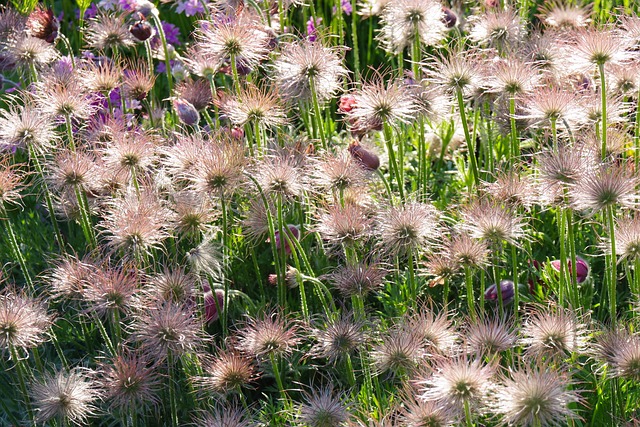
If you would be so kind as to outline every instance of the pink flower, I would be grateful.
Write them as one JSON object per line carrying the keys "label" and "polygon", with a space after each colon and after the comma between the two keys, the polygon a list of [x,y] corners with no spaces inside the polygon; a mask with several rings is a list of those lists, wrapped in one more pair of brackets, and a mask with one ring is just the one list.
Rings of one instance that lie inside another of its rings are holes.
{"label": "pink flower", "polygon": [[[215,321],[219,318],[219,313],[218,309],[224,310],[224,291],[221,289],[217,289],[213,292],[210,290],[206,291],[204,295],[205,319],[208,324],[210,324]],[[214,292],[216,298],[214,299]]]}
{"label": "pink flower", "polygon": [[[576,277],[577,283],[582,283],[588,278],[590,269],[588,263],[584,260],[580,258],[576,258]],[[549,263],[555,270],[559,272],[561,267],[560,260],[554,260]],[[567,266],[568,268],[567,270],[570,274],[571,270],[571,261],[567,259]]]}

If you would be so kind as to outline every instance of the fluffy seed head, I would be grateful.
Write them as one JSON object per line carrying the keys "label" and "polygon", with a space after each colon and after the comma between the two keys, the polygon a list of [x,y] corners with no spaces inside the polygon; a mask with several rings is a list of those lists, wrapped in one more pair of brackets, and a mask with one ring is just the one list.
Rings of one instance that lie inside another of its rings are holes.
{"label": "fluffy seed head", "polygon": [[312,389],[311,392],[305,393],[305,402],[300,405],[299,411],[297,419],[301,426],[310,427],[335,427],[344,426],[349,419],[349,415],[343,394],[336,394],[331,387],[324,387],[319,389]]}
{"label": "fluffy seed head", "polygon": [[101,363],[101,376],[100,383],[105,392],[105,397],[111,408],[121,408],[126,411],[136,411],[144,408],[157,407],[160,402],[161,379],[147,357],[128,350],[124,350],[111,359]]}
{"label": "fluffy seed head", "polygon": [[574,383],[569,375],[557,371],[549,366],[528,367],[510,372],[510,377],[503,378],[502,385],[498,388],[492,408],[495,412],[501,415],[504,425],[535,426],[559,426],[566,425],[569,420],[580,418],[569,405],[582,402],[579,392],[572,387]]}
{"label": "fluffy seed head", "polygon": [[525,29],[516,10],[509,8],[502,10],[496,10],[488,11],[481,15],[474,16],[469,19],[471,27],[469,33],[469,38],[477,43],[495,48],[499,51],[510,51],[516,49],[526,34]]}
{"label": "fluffy seed head", "polygon": [[287,119],[286,112],[282,105],[277,92],[270,89],[262,89],[252,84],[246,84],[240,89],[239,93],[235,96],[230,95],[223,97],[220,103],[220,109],[229,119],[234,124],[238,126],[243,126],[248,123],[258,124],[266,128],[280,126],[286,123]]}
{"label": "fluffy seed head", "polygon": [[524,225],[521,218],[515,215],[512,211],[486,199],[480,199],[462,209],[462,217],[464,221],[461,225],[461,229],[469,233],[472,237],[485,240],[490,244],[499,244],[504,241],[517,246],[519,240],[525,237]]}
{"label": "fluffy seed head", "polygon": [[379,373],[388,372],[393,375],[401,375],[412,374],[418,367],[421,362],[427,355],[423,345],[423,338],[418,331],[405,327],[393,327],[383,336],[378,344],[374,346],[370,356],[376,371]]}
{"label": "fluffy seed head", "polygon": [[96,403],[101,394],[92,371],[77,368],[69,372],[61,371],[54,374],[47,373],[33,384],[30,391],[32,402],[36,410],[36,417],[39,422],[46,422],[52,419],[64,420],[79,426],[87,424],[88,419],[96,414],[98,410]]}
{"label": "fluffy seed head", "polygon": [[361,262],[360,263],[343,265],[337,268],[325,277],[343,296],[348,297],[355,295],[365,296],[370,292],[379,288],[383,284],[387,271],[379,264],[375,262],[371,263]]}
{"label": "fluffy seed head", "polygon": [[422,393],[420,397],[425,400],[437,402],[458,412],[462,412],[466,403],[474,410],[482,409],[486,400],[489,389],[493,386],[492,379],[496,371],[496,366],[492,364],[485,365],[478,359],[471,360],[465,357],[459,356],[454,358],[442,359],[436,362],[432,373],[425,378],[417,381]]}
{"label": "fluffy seed head", "polygon": [[13,351],[33,348],[46,341],[46,334],[53,321],[53,316],[48,313],[46,304],[41,300],[30,297],[24,293],[17,290],[11,286],[7,286],[0,293],[0,351],[4,352],[9,351],[11,359],[15,355]]}
{"label": "fluffy seed head", "polygon": [[513,347],[516,342],[516,338],[511,322],[503,318],[496,317],[490,318],[485,315],[481,318],[469,320],[469,324],[464,333],[465,341],[469,351],[479,357],[503,352]]}
{"label": "fluffy seed head", "polygon": [[276,83],[281,93],[286,99],[302,101],[310,101],[312,97],[311,87],[315,89],[318,102],[323,103],[332,98],[340,89],[342,80],[347,76],[347,70],[342,64],[342,59],[337,49],[325,47],[318,41],[314,42],[305,41],[305,42],[290,43],[282,46],[281,53],[274,63]]}
{"label": "fluffy seed head", "polygon": [[43,151],[53,146],[59,138],[55,130],[55,126],[51,117],[39,110],[31,103],[27,103],[23,105],[12,104],[8,108],[0,110],[0,151],[15,151],[18,149],[25,149],[29,146],[33,146],[38,151]]}
{"label": "fluffy seed head", "polygon": [[392,125],[403,123],[407,123],[414,118],[416,107],[413,103],[406,86],[400,81],[391,79],[385,85],[382,76],[377,76],[374,80],[364,83],[361,88],[353,93],[354,103],[351,109],[346,115],[349,121],[357,124],[356,127],[375,128],[385,123]]}
{"label": "fluffy seed head", "polygon": [[352,245],[367,239],[369,236],[372,221],[367,215],[364,208],[354,204],[345,204],[344,206],[336,205],[332,205],[319,215],[317,229],[321,236],[333,246],[339,246],[342,244]]}
{"label": "fluffy seed head", "polygon": [[101,224],[108,246],[115,251],[123,250],[125,257],[135,258],[150,253],[152,248],[160,248],[163,242],[169,235],[170,222],[172,218],[172,214],[152,191],[147,189],[141,189],[140,196],[133,191],[129,192],[122,197],[112,199],[108,201],[105,217]]}
{"label": "fluffy seed head", "polygon": [[91,19],[86,30],[85,39],[88,46],[101,51],[111,50],[133,46],[135,42],[126,25],[124,14],[117,14],[101,12],[95,17]]}
{"label": "fluffy seed head", "polygon": [[214,23],[203,23],[196,34],[199,48],[203,55],[209,59],[213,64],[217,64],[216,69],[226,63],[230,63],[233,56],[238,67],[255,68],[269,53],[270,34],[249,15],[242,15],[234,19],[221,19]]}
{"label": "fluffy seed head", "polygon": [[423,250],[427,244],[435,239],[438,233],[438,211],[430,204],[418,202],[408,202],[400,207],[392,207],[380,215],[378,221],[382,248],[390,253],[400,255]]}
{"label": "fluffy seed head", "polygon": [[[615,235],[616,254],[617,253],[620,261],[626,260],[627,261],[632,262],[640,258],[640,218],[636,217],[624,217],[616,220]],[[605,248],[610,248],[610,245],[607,241],[604,245]]]}
{"label": "fluffy seed head", "polygon": [[582,176],[575,186],[570,190],[571,202],[575,209],[587,211],[593,213],[600,211],[610,206],[619,206],[627,208],[635,208],[638,204],[638,197],[635,189],[638,182],[637,176],[629,173],[624,166],[611,165],[607,167],[603,167],[595,170]]}
{"label": "fluffy seed head", "polygon": [[136,314],[132,329],[131,340],[141,343],[142,352],[158,362],[164,361],[170,355],[177,360],[183,355],[197,351],[203,343],[201,323],[187,307],[171,302],[159,303],[152,307]]}
{"label": "fluffy seed head", "polygon": [[329,363],[335,363],[350,354],[356,351],[366,341],[366,337],[364,329],[365,323],[363,320],[355,319],[351,313],[342,313],[339,317],[335,318],[329,317],[323,320],[321,325],[313,328],[311,332],[318,343],[311,349],[310,354],[315,357],[328,359]]}
{"label": "fluffy seed head", "polygon": [[436,314],[433,308],[425,306],[404,320],[405,329],[412,331],[422,339],[423,346],[431,353],[447,355],[452,353],[458,339],[458,336],[449,317],[450,313],[445,309]]}
{"label": "fluffy seed head", "polygon": [[224,395],[235,393],[241,393],[243,388],[247,387],[250,383],[256,379],[255,368],[250,359],[234,351],[225,350],[221,350],[205,366],[204,375],[195,379],[196,384],[203,389]]}
{"label": "fluffy seed head", "polygon": [[402,0],[391,2],[382,10],[381,19],[383,26],[380,34],[380,38],[386,50],[397,53],[410,46],[417,37],[420,41],[421,45],[426,46],[436,45],[444,39],[446,31],[446,26],[443,20],[444,15],[441,4],[437,1],[431,0]]}
{"label": "fluffy seed head", "polygon": [[237,348],[241,351],[249,355],[257,357],[263,357],[271,355],[287,355],[293,352],[293,351],[300,341],[298,325],[280,312],[272,312],[268,313],[264,313],[258,317],[249,317],[238,333],[239,334]]}
{"label": "fluffy seed head", "polygon": [[573,310],[552,306],[552,307],[533,310],[526,319],[521,330],[522,337],[519,342],[527,347],[526,353],[533,357],[550,357],[563,358],[568,355],[583,352],[587,341],[586,328]]}

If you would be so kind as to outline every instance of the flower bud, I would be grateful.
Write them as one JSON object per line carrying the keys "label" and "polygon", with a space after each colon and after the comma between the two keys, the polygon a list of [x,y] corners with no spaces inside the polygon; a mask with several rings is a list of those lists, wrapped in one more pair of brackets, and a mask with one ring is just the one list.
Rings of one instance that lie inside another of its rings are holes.
{"label": "flower bud", "polygon": [[129,31],[136,39],[140,41],[144,41],[150,38],[153,34],[153,29],[149,23],[146,20],[142,19],[137,21],[133,24],[129,26]]}
{"label": "flower bud", "polygon": [[49,43],[54,43],[54,42],[58,36],[59,26],[58,20],[54,15],[52,9],[43,9],[38,6],[28,17],[25,25],[30,36],[44,40]]}
{"label": "flower bud", "polygon": [[[300,232],[297,226],[292,224],[288,224],[287,226],[292,235],[296,240],[299,239]],[[284,249],[286,254],[289,255],[291,254],[291,249],[289,240],[290,236],[288,234],[284,240]],[[275,230],[275,240],[276,248],[279,249],[281,248],[282,241],[279,230]]]}
{"label": "flower bud", "polygon": [[196,108],[189,102],[181,98],[177,98],[173,100],[173,105],[181,122],[187,125],[192,126],[196,125],[200,121],[200,117],[198,112]]}
{"label": "flower bud", "polygon": [[[224,304],[224,291],[221,289],[215,289],[215,291],[213,292],[209,290],[204,295],[205,317],[206,322],[210,324],[215,321],[219,318],[219,314],[218,309],[223,310]],[[215,292],[215,300],[214,297],[214,293]]]}
{"label": "flower bud", "polygon": [[345,94],[345,95],[340,96],[338,109],[340,113],[345,114],[351,112],[355,105],[356,101],[354,96],[349,94]]}
{"label": "flower bud", "polygon": [[457,21],[457,17],[455,13],[450,9],[446,7],[443,6],[442,9],[443,15],[441,19],[444,24],[445,24],[447,28],[452,28],[456,25]]}
{"label": "flower bud", "polygon": [[359,162],[363,166],[368,169],[373,171],[377,170],[380,165],[380,161],[377,155],[367,150],[363,147],[356,141],[353,141],[347,149],[355,160]]}
{"label": "flower bud", "polygon": [[[500,283],[500,288],[502,299],[503,304],[510,303],[513,299],[515,291],[514,290],[514,283],[509,280],[502,280]],[[486,301],[498,301],[498,288],[495,283],[491,285],[491,286],[487,288],[484,295]]]}
{"label": "flower bud", "polygon": [[[588,263],[584,260],[580,258],[576,258],[576,279],[577,283],[582,283],[588,278],[590,270]],[[549,263],[555,270],[559,272],[561,265],[560,260],[554,260]],[[567,260],[567,272],[571,275],[572,267],[571,260]]]}

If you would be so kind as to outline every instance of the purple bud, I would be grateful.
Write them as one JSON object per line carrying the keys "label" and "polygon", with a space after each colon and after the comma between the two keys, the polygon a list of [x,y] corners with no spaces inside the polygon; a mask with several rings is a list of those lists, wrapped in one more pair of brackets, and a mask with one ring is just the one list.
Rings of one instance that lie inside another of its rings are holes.
{"label": "purple bud", "polygon": [[[587,262],[580,258],[576,258],[576,279],[577,283],[582,283],[588,278],[589,274],[590,268]],[[560,260],[554,260],[550,262],[550,263],[554,270],[559,271],[561,266]],[[571,260],[567,260],[567,270],[570,274],[572,265]]]}
{"label": "purple bud", "polygon": [[[295,239],[299,239],[300,232],[297,226],[292,224],[288,224],[287,226],[291,234]],[[280,249],[282,240],[280,236],[280,231],[276,229],[275,234],[275,240],[276,248]],[[289,255],[291,254],[291,249],[289,241],[290,236],[288,234],[286,237],[284,249],[286,254]]]}
{"label": "purple bud", "polygon": [[195,107],[189,102],[181,98],[177,98],[173,100],[173,105],[181,122],[189,126],[193,126],[199,123],[200,119],[199,113]]}
{"label": "purple bud", "polygon": [[[503,304],[509,303],[513,300],[514,294],[514,283],[509,280],[502,280],[500,283],[500,288],[502,299]],[[493,284],[487,288],[484,295],[486,301],[498,301],[498,292],[496,284]]]}
{"label": "purple bud", "polygon": [[219,315],[218,308],[221,310],[224,310],[224,291],[220,289],[215,289],[215,294],[216,298],[214,300],[214,292],[210,291],[205,292],[204,297],[205,315],[205,319],[208,324],[210,324],[218,319]]}

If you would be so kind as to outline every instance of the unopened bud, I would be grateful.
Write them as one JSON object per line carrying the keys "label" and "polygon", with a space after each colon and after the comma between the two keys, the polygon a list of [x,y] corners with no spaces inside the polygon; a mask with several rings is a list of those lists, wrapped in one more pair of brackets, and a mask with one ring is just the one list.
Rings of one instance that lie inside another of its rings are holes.
{"label": "unopened bud", "polygon": [[353,158],[366,168],[373,171],[377,170],[380,166],[380,162],[379,158],[376,154],[369,151],[360,145],[357,141],[354,141],[349,145],[348,150]]}
{"label": "unopened bud", "polygon": [[[502,280],[500,283],[500,291],[502,299],[503,304],[509,303],[513,300],[515,292],[514,289],[514,283],[509,280]],[[498,301],[498,288],[496,284],[492,284],[489,288],[487,288],[484,295],[486,301]]]}
{"label": "unopened bud", "polygon": [[176,98],[173,102],[174,109],[176,110],[178,117],[182,123],[191,126],[198,124],[200,120],[199,114],[196,108],[189,102],[185,100],[180,98]]}
{"label": "unopened bud", "polygon": [[149,23],[145,20],[138,20],[133,24],[129,26],[129,31],[136,39],[140,41],[144,41],[150,38],[153,34],[153,29]]}
{"label": "unopened bud", "polygon": [[219,318],[219,309],[220,311],[224,310],[224,291],[221,289],[215,289],[214,292],[210,291],[205,292],[204,297],[205,319],[208,324],[209,324],[215,321]]}

